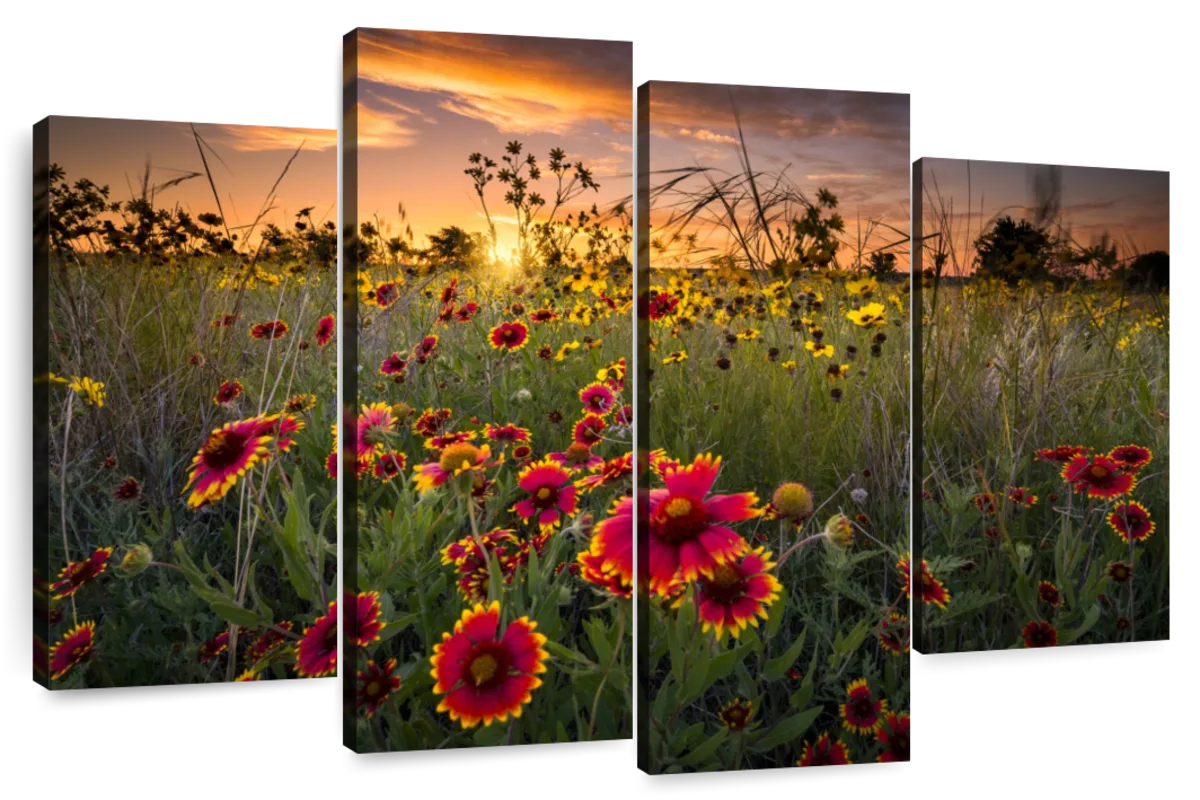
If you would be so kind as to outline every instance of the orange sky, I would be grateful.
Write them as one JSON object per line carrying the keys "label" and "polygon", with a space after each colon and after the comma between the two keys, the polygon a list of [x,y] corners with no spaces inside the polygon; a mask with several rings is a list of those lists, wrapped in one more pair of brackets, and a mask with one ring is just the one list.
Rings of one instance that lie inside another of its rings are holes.
{"label": "orange sky", "polygon": [[[325,130],[196,123],[196,130],[213,149],[205,154],[230,228],[251,223],[267,199],[270,190],[297,146],[306,143],[277,189],[266,220],[290,230],[296,211],[312,205],[314,221],[336,220],[337,170],[336,156],[337,130]],[[140,195],[142,178],[149,163],[152,183],[159,184],[191,172],[205,172],[189,123],[52,116],[50,124],[50,161],[64,168],[68,182],[84,177],[111,188],[111,199],[121,201]],[[180,206],[193,214],[218,211],[208,179],[201,175],[165,189],[156,196],[155,204],[160,207]]]}
{"label": "orange sky", "polygon": [[[470,178],[463,174],[470,153],[480,152],[499,162],[507,141],[520,140],[544,168],[551,148],[562,147],[572,161],[582,160],[592,170],[601,190],[587,193],[568,212],[598,204],[602,207],[632,195],[632,46],[624,42],[362,29],[358,30],[358,140],[359,218],[379,216],[388,235],[400,235],[397,208],[402,203],[417,247],[427,246],[426,235],[453,224],[475,233],[487,230]],[[496,222],[501,254],[512,249],[515,239],[510,210],[504,210],[502,185],[493,180],[487,203]],[[539,187],[544,196],[553,194],[553,181],[543,178]],[[352,91],[351,77],[346,75],[347,91]]]}
{"label": "orange sky", "polygon": [[[1064,166],[1058,168],[1061,176],[1060,214],[1065,230],[1080,247],[1096,244],[1105,233],[1117,244],[1119,256],[1126,257],[1155,250],[1169,251],[1169,172]],[[973,242],[994,218],[1004,215],[1032,220],[1037,203],[1032,181],[1044,165],[954,159],[926,158],[922,161],[925,236],[941,228],[934,214],[935,205],[950,215],[952,231],[944,232],[962,259],[973,255]],[[971,264],[961,264],[961,272],[972,272]]]}
{"label": "orange sky", "polygon": [[[670,177],[662,171],[695,166],[707,167],[717,180],[740,171],[740,145],[733,109],[736,105],[753,170],[774,175],[783,170],[790,181],[812,201],[819,188],[828,188],[839,198],[838,212],[846,219],[842,261],[868,219],[879,220],[904,233],[877,228],[867,243],[868,250],[905,238],[908,230],[909,204],[909,95],[808,89],[663,82],[650,83],[650,162],[652,187]],[[698,234],[700,245],[712,249],[700,259],[727,249],[727,233],[710,225],[692,225],[687,230]],[[664,202],[652,207],[651,224],[658,231],[671,215]],[[899,268],[907,269],[907,245],[888,251],[897,254]],[[692,191],[708,185],[702,178],[692,178],[684,185]]]}

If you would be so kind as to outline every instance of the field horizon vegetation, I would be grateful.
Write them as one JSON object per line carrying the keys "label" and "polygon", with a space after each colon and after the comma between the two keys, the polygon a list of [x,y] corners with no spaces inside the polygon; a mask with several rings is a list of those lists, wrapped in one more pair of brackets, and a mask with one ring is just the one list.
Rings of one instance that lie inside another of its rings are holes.
{"label": "field horizon vegetation", "polygon": [[[36,610],[49,621],[50,642],[35,646],[35,669],[52,688],[84,688],[315,677],[334,673],[326,639],[336,580],[335,484],[325,473],[335,409],[335,368],[336,226],[307,207],[286,215],[276,207],[277,189],[305,148],[264,153],[280,170],[249,226],[228,223],[221,201],[221,151],[192,128],[200,171],[165,170],[147,161],[128,199],[53,162],[41,177],[48,191],[44,227],[49,249],[49,374],[38,377],[47,383],[49,470],[49,576],[35,576]],[[196,214],[170,198],[187,181],[205,181],[212,189],[210,208]],[[142,123],[151,142],[165,123]]]}
{"label": "field horizon vegetation", "polygon": [[[1113,236],[1105,230],[1087,240],[1069,225],[1060,167],[1033,167],[1031,199],[1024,209],[1000,208],[987,217],[963,213],[963,206],[982,208],[981,195],[965,198],[941,193],[938,168],[949,174],[953,161],[925,160],[923,186],[923,448],[920,574],[914,605],[923,616],[918,648],[927,653],[1117,642],[1169,638],[1168,530],[1169,368],[1169,254],[1162,250],[1141,251],[1133,235]],[[1096,194],[1094,206],[1104,208],[1105,195]]]}
{"label": "field horizon vegetation", "polygon": [[649,266],[638,319],[650,329],[640,355],[649,414],[641,421],[643,533],[639,551],[641,620],[639,765],[647,772],[666,773],[909,760],[909,639],[905,567],[908,556],[908,337],[907,222],[859,218],[852,234],[837,193],[827,188],[805,191],[784,167],[756,167],[735,107],[732,142],[739,167],[667,166],[651,160]]}
{"label": "field horizon vegetation", "polygon": [[[357,559],[352,652],[359,673],[346,717],[354,750],[369,752],[628,738],[631,734],[632,412],[626,375],[632,331],[629,197],[597,206],[598,179],[581,159],[569,159],[561,147],[535,153],[514,139],[499,152],[464,153],[453,177],[475,198],[483,231],[448,224],[416,242],[402,203],[390,224],[375,218],[360,221],[354,238],[358,271],[357,420],[344,445],[345,480],[358,480]],[[516,233],[509,251],[504,253],[495,228],[501,215]]]}

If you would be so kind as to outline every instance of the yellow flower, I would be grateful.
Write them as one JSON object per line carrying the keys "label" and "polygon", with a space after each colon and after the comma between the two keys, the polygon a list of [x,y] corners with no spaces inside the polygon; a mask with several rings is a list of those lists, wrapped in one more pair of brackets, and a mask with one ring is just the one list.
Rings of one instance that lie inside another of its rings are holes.
{"label": "yellow flower", "polygon": [[881,326],[886,324],[885,311],[885,307],[879,303],[871,303],[859,309],[846,311],[846,317],[856,325],[863,327]]}
{"label": "yellow flower", "polygon": [[782,362],[781,367],[787,371],[794,372],[797,368],[797,362],[794,360],[790,360]]}
{"label": "yellow flower", "polygon": [[737,338],[743,340],[752,340],[758,338],[761,333],[757,330],[752,328],[748,328],[737,334]]}
{"label": "yellow flower", "polygon": [[564,344],[559,348],[555,357],[555,360],[560,362],[563,361],[570,352],[577,349],[582,345],[577,341],[572,341]]}
{"label": "yellow flower", "polygon": [[688,359],[688,354],[682,350],[671,353],[661,361],[664,364],[678,363]]}
{"label": "yellow flower", "polygon": [[811,352],[814,358],[827,357],[832,357],[834,350],[833,346],[829,344],[824,344],[819,346],[811,340],[805,342],[805,349]]}
{"label": "yellow flower", "polygon": [[104,383],[96,381],[88,377],[73,376],[68,387],[77,393],[87,404],[103,407],[105,398]]}
{"label": "yellow flower", "polygon": [[878,283],[872,278],[868,277],[863,279],[849,281],[844,285],[848,294],[857,296],[866,297],[878,289]]}

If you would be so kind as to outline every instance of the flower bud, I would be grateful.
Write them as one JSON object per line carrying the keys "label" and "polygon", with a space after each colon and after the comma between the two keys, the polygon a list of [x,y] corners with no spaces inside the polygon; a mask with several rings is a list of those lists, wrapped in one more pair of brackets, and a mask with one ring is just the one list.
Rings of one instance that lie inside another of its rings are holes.
{"label": "flower bud", "polygon": [[847,550],[853,545],[854,537],[853,525],[845,515],[839,513],[828,519],[823,530],[828,542],[839,550]]}
{"label": "flower bud", "polygon": [[119,568],[119,573],[125,577],[134,577],[149,568],[153,560],[152,550],[149,545],[140,542],[130,546],[122,559]]}

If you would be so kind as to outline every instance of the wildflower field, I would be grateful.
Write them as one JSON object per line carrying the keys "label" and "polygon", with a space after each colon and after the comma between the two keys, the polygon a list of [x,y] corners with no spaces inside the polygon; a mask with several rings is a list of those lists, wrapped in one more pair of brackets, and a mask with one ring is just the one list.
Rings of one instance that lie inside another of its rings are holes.
{"label": "wildflower field", "polygon": [[945,652],[1163,639],[1169,636],[1168,549],[1169,439],[1168,294],[1156,290],[1130,288],[1125,280],[1009,281],[980,276],[954,282],[930,276],[925,289],[924,362],[923,573],[918,582],[925,617],[922,650]]}
{"label": "wildflower field", "polygon": [[288,231],[262,219],[234,234],[220,213],[192,214],[168,201],[172,184],[155,186],[148,172],[134,199],[119,201],[104,187],[51,165],[49,172],[49,406],[49,577],[35,576],[38,613],[49,617],[49,647],[35,645],[35,666],[54,688],[89,688],[313,677],[331,674],[335,665],[325,634],[337,619],[327,611],[336,585],[335,483],[325,472],[335,405],[336,351],[334,336],[336,228],[306,209],[291,215]]}
{"label": "wildflower field", "polygon": [[[667,213],[650,240],[652,263],[640,318],[650,329],[641,355],[649,404],[638,445],[649,452],[640,467],[645,509],[639,627],[640,765],[650,773],[826,765],[909,760],[908,494],[908,280],[896,267],[895,252],[907,246],[903,232],[879,230],[855,246],[847,243],[837,196],[823,189],[810,198],[782,173],[756,173],[747,160],[742,173],[711,174],[699,197],[670,177],[651,196]],[[735,240],[723,252],[705,254],[677,221],[694,219],[700,206]]]}
{"label": "wildflower field", "polygon": [[628,204],[568,211],[573,200],[593,193],[596,182],[581,162],[568,163],[557,149],[545,161],[511,141],[496,161],[476,153],[463,165],[479,199],[495,212],[501,192],[487,188],[493,177],[506,187],[501,207],[522,221],[512,254],[499,254],[494,235],[446,227],[423,246],[364,222],[358,232],[358,410],[355,430],[346,437],[347,480],[358,480],[357,579],[351,634],[358,674],[349,723],[359,752],[629,738],[631,734],[632,408],[626,373],[633,332]]}

